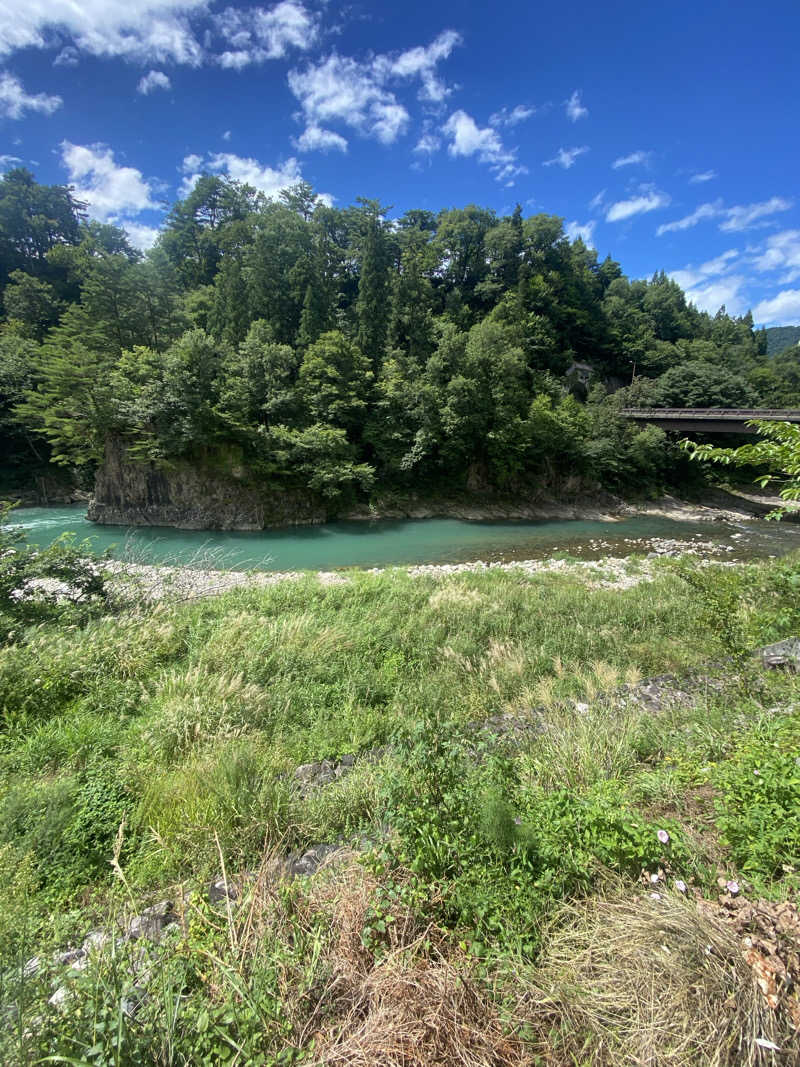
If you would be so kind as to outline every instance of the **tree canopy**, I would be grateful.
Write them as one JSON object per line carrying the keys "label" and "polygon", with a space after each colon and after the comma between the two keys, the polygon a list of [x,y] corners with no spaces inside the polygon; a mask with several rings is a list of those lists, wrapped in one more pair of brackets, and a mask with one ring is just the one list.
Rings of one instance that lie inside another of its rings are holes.
{"label": "tree canopy", "polygon": [[215,454],[236,455],[243,468],[269,484],[305,487],[335,501],[382,489],[539,486],[570,478],[615,489],[662,480],[668,454],[661,432],[628,425],[617,414],[625,403],[659,406],[778,406],[800,402],[800,370],[791,353],[768,360],[764,331],[754,331],[751,316],[709,315],[689,304],[679,286],[661,271],[649,279],[629,280],[617,262],[566,236],[562,218],[541,214],[524,217],[518,205],[507,217],[476,205],[433,212],[414,209],[396,217],[377,200],[361,199],[349,207],[329,207],[304,182],[271,200],[240,182],[207,174],[169,212],[155,247],[143,256],[131,247],[123,230],[86,220],[83,207],[67,187],[39,185],[28,171],[17,168],[0,179],[0,435],[9,467],[44,461],[82,467],[100,462],[108,435],[120,437],[134,456],[158,463],[206,462]]}

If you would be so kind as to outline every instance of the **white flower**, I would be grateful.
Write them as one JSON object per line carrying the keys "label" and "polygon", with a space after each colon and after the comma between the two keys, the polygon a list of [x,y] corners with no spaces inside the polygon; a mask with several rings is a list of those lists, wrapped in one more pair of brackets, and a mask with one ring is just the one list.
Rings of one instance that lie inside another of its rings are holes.
{"label": "white flower", "polygon": [[667,844],[670,840],[670,836],[668,832],[662,828],[657,831],[657,837],[659,841],[663,844]]}
{"label": "white flower", "polygon": [[735,895],[739,893],[740,889],[738,882],[731,880],[726,883],[726,889],[731,895]]}
{"label": "white flower", "polygon": [[650,877],[650,882],[656,885],[659,881],[659,875],[657,874],[651,874]]}
{"label": "white flower", "polygon": [[674,884],[676,889],[682,893],[686,893],[687,889],[686,883],[682,879],[677,879]]}

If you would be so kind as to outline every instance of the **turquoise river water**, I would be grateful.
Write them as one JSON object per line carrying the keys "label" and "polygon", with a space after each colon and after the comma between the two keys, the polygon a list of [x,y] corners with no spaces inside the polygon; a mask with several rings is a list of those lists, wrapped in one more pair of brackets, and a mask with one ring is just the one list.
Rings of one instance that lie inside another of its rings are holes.
{"label": "turquoise river water", "polygon": [[649,551],[654,538],[719,544],[728,559],[782,554],[800,547],[800,524],[755,522],[740,523],[688,522],[648,516],[628,518],[612,522],[582,520],[479,522],[448,519],[362,521],[248,532],[187,531],[164,528],[132,528],[101,526],[87,521],[83,505],[16,509],[12,523],[24,527],[29,542],[44,547],[66,532],[89,542],[96,553],[109,549],[114,557],[146,563],[167,563],[219,568],[273,570],[329,570],[338,568],[543,558],[563,554],[587,559]]}

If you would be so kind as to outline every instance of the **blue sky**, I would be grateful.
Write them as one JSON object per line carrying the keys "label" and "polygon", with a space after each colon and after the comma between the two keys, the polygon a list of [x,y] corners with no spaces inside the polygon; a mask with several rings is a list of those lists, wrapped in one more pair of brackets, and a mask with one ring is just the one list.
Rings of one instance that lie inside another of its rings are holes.
{"label": "blue sky", "polygon": [[666,269],[700,307],[713,312],[723,303],[732,314],[752,309],[759,325],[800,323],[800,221],[797,64],[800,24],[798,0],[697,0],[660,5],[622,0],[495,4],[332,2],[288,0],[266,5],[205,0],[0,0],[0,160],[4,168],[24,163],[44,182],[71,182],[95,218],[125,226],[141,248],[152,242],[166,203],[183,194],[203,169],[247,180],[269,194],[302,177],[341,206],[360,196],[379,198],[395,215],[415,206],[437,209],[474,202],[507,213],[520,201],[526,214],[542,211],[563,216],[569,230],[618,260],[631,278]]}

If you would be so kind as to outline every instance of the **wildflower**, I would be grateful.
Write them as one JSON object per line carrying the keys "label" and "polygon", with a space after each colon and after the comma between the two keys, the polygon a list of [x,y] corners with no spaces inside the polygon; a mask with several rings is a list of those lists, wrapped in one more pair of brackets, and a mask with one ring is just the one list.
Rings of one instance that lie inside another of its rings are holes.
{"label": "wildflower", "polygon": [[738,882],[732,880],[726,881],[726,889],[731,895],[735,895],[739,893],[740,889]]}
{"label": "wildflower", "polygon": [[656,900],[660,900],[662,895],[656,892],[652,892],[650,895],[651,899]]}
{"label": "wildflower", "polygon": [[677,879],[674,884],[676,889],[682,893],[687,893],[687,888],[686,884],[682,879]]}
{"label": "wildflower", "polygon": [[670,836],[668,832],[662,828],[657,831],[657,837],[659,841],[663,844],[667,844],[670,840]]}
{"label": "wildflower", "polygon": [[653,884],[657,884],[659,881],[659,875],[656,873],[650,875],[650,882]]}

